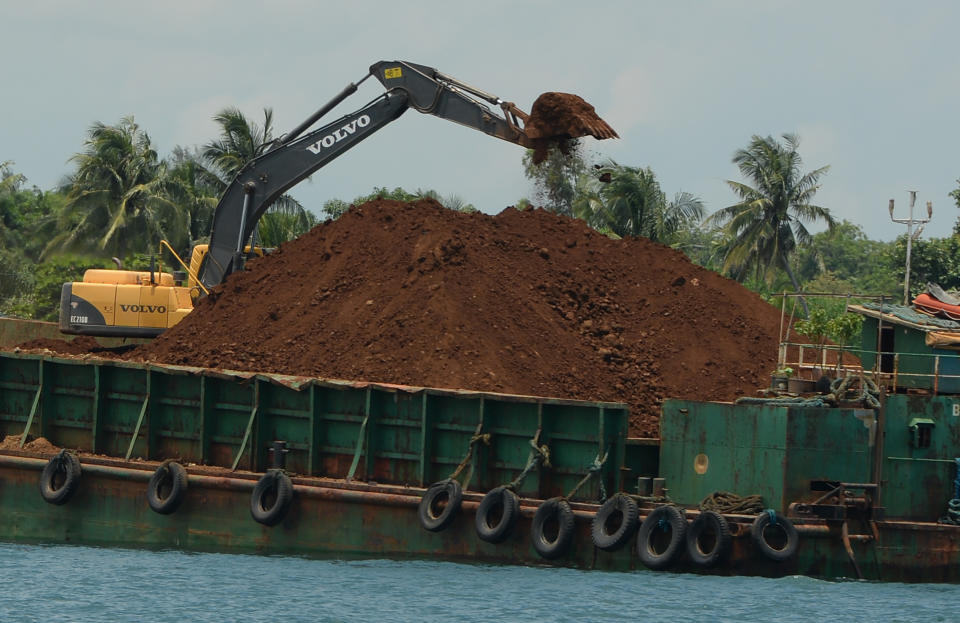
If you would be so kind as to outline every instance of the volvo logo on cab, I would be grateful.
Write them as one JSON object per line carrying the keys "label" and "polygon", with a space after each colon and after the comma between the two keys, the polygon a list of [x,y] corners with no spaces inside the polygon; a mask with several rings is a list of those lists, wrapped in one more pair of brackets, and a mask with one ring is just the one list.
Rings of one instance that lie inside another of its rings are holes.
{"label": "volvo logo on cab", "polygon": [[348,136],[355,133],[358,128],[363,128],[369,125],[370,121],[370,117],[364,114],[330,134],[326,135],[316,142],[306,147],[306,149],[314,154],[319,154],[322,149],[331,147]]}
{"label": "volvo logo on cab", "polygon": [[121,310],[125,312],[146,313],[166,313],[167,309],[164,305],[157,306],[145,305],[128,305],[120,304]]}

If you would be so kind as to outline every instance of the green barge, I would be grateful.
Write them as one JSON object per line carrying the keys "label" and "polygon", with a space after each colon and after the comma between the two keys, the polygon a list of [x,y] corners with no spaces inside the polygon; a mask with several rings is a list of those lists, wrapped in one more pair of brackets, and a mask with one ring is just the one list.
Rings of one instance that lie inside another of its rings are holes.
{"label": "green barge", "polygon": [[[0,540],[319,556],[423,558],[506,564],[540,564],[623,571],[648,569],[703,573],[937,582],[960,582],[960,428],[955,349],[929,345],[929,333],[960,335],[960,329],[905,320],[892,309],[851,308],[865,317],[863,348],[857,366],[838,369],[829,394],[773,392],[728,403],[669,400],[663,406],[660,439],[628,438],[626,405],[127,362],[91,356],[68,357],[46,352],[18,352],[12,345],[43,334],[48,325],[0,319],[0,463]],[[800,353],[797,377],[815,368]]]}

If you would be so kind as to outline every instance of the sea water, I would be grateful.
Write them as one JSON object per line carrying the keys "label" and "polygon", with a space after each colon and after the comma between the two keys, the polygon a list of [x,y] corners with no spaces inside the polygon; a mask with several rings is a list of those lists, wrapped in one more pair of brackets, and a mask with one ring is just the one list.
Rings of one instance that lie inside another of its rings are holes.
{"label": "sea water", "polygon": [[488,566],[439,562],[374,560],[352,561],[64,546],[0,544],[0,622],[104,621],[109,622],[175,622],[268,621],[273,623],[359,621],[383,623],[434,621],[532,622],[663,621],[671,623],[744,621],[824,623],[830,621],[911,622],[960,622],[960,586],[947,585],[825,581],[802,577],[776,579],[687,575],[647,571],[619,573],[539,567]]}

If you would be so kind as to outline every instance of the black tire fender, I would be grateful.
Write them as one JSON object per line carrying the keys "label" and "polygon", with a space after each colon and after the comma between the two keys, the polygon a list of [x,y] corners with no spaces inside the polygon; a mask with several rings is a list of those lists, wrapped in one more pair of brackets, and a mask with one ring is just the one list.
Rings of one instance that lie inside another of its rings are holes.
{"label": "black tire fender", "polygon": [[[763,512],[757,516],[751,526],[750,535],[754,545],[763,556],[776,562],[782,562],[791,558],[796,554],[799,544],[799,535],[792,523],[787,518],[776,512]],[[784,539],[782,547],[770,541],[768,529],[776,527],[782,531]]]}
{"label": "black tire fender", "polygon": [[180,463],[173,461],[167,461],[160,465],[151,477],[147,489],[147,498],[149,507],[154,511],[160,514],[166,515],[174,513],[179,507],[186,496],[188,480],[186,470]]}
{"label": "black tire fender", "polygon": [[600,549],[607,551],[614,551],[621,548],[634,534],[639,524],[638,517],[639,513],[636,501],[632,497],[621,492],[606,500],[599,508],[592,521],[591,534],[594,545]]}
{"label": "black tire fender", "polygon": [[[683,552],[687,527],[687,522],[682,512],[674,506],[660,506],[655,509],[645,518],[640,527],[637,539],[637,551],[640,561],[647,567],[654,570],[660,570],[669,566],[677,560]],[[668,536],[666,546],[662,545],[663,536]]]}
{"label": "black tire fender", "polygon": [[519,498],[513,490],[505,486],[501,486],[493,489],[484,495],[477,509],[475,519],[476,530],[479,538],[484,541],[495,544],[503,542],[510,534],[519,516]]}
{"label": "black tire fender", "polygon": [[66,450],[61,450],[58,454],[51,458],[43,469],[39,484],[41,495],[46,502],[56,505],[66,504],[76,491],[78,486],[81,473],[80,461],[76,455]]}
{"label": "black tire fender", "polygon": [[572,544],[575,526],[574,514],[566,499],[558,496],[547,500],[538,508],[533,519],[531,530],[532,543],[535,550],[545,559],[555,559],[564,555]]}
{"label": "black tire fender", "polygon": [[437,532],[444,530],[453,520],[459,512],[462,501],[462,488],[459,482],[453,479],[447,479],[433,484],[428,488],[421,499],[418,509],[418,514],[421,525],[428,531]]}
{"label": "black tire fender", "polygon": [[288,475],[279,469],[270,469],[259,479],[252,493],[250,510],[254,520],[266,526],[274,526],[280,523],[286,516],[293,499],[293,485]]}
{"label": "black tire fender", "polygon": [[732,539],[729,524],[724,516],[716,511],[705,510],[688,526],[686,538],[687,553],[692,562],[700,567],[709,568],[721,563],[727,559],[732,545]]}

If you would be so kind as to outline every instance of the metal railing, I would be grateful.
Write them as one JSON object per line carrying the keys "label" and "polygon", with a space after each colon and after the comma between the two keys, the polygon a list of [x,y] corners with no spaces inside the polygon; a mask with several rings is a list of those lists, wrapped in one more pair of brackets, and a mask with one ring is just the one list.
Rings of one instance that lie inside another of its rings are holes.
{"label": "metal railing", "polygon": [[[849,375],[863,375],[891,392],[907,388],[929,388],[935,394],[941,393],[941,384],[945,381],[956,382],[960,387],[960,373],[952,373],[952,369],[960,372],[960,355],[949,355],[930,353],[905,353],[847,348],[828,345],[821,347],[816,345],[796,342],[781,342],[778,363],[779,368],[790,368],[797,378],[815,380],[824,374],[837,378]],[[887,369],[882,369],[883,358],[888,358],[892,365]],[[865,359],[873,361],[873,365],[866,369],[862,364]],[[796,359],[788,356],[792,351],[797,353]],[[841,362],[840,355],[841,351],[845,359]],[[912,361],[917,365],[904,365]],[[836,353],[831,358],[827,353]],[[808,357],[812,350],[814,357]]]}
{"label": "metal railing", "polygon": [[[848,307],[852,300],[875,300],[885,304],[890,297],[847,294],[804,293],[800,294],[783,293],[784,303],[781,307],[781,321],[778,360],[778,369],[790,369],[797,379],[817,380],[823,375],[838,378],[849,375],[863,375],[890,392],[912,388],[931,390],[934,395],[940,393],[945,380],[950,386],[946,393],[960,393],[960,354],[924,353],[913,353],[871,350],[829,343],[819,344],[789,340],[789,334],[794,328],[796,307],[787,317],[786,298],[845,298]],[[878,345],[881,330],[892,325],[878,318]],[[873,362],[869,367],[864,367],[863,361]]]}

